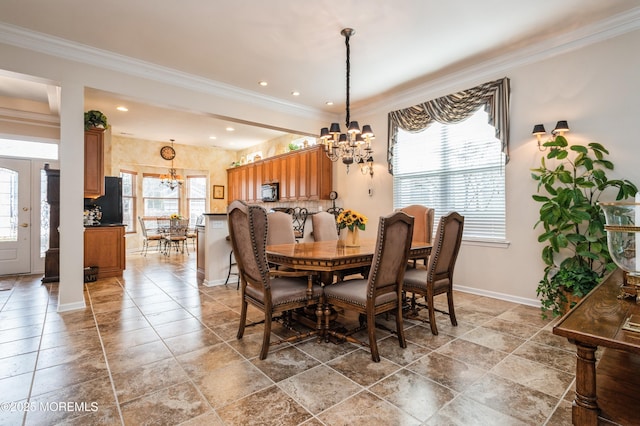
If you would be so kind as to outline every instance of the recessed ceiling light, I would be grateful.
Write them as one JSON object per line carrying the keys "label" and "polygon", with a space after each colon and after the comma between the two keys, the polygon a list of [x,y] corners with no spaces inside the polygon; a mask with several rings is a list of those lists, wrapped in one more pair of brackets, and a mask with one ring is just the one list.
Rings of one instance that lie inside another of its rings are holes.
{"label": "recessed ceiling light", "polygon": [[235,131],[236,130],[232,127],[228,127],[227,126],[226,131],[231,132]]}
{"label": "recessed ceiling light", "polygon": [[259,83],[259,85],[264,87],[268,85],[268,82],[266,81],[259,81],[258,85]]}
{"label": "recessed ceiling light", "polygon": [[127,112],[128,110],[129,109],[124,106],[118,106],[116,109],[119,111]]}
{"label": "recessed ceiling light", "polygon": [[214,140],[218,139],[217,138],[216,136],[210,136],[209,139]]}
{"label": "recessed ceiling light", "polygon": [[294,96],[299,96],[300,94],[301,93],[297,91],[293,91],[290,93]]}
{"label": "recessed ceiling light", "polygon": [[328,101],[324,103],[327,105],[330,106],[334,104],[332,101]]}

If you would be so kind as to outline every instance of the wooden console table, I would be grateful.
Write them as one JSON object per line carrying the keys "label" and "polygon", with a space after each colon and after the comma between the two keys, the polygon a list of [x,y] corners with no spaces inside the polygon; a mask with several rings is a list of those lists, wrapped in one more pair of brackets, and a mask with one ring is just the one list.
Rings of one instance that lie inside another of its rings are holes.
{"label": "wooden console table", "polygon": [[[554,334],[565,337],[577,347],[576,382],[576,393],[572,410],[572,421],[574,425],[595,425],[610,422],[623,425],[640,424],[640,410],[636,409],[640,387],[640,333],[621,329],[625,321],[631,314],[640,314],[640,305],[633,301],[617,299],[623,279],[623,271],[617,270],[611,274],[560,320],[553,330]],[[604,348],[600,360],[596,362],[596,351],[599,346]]]}

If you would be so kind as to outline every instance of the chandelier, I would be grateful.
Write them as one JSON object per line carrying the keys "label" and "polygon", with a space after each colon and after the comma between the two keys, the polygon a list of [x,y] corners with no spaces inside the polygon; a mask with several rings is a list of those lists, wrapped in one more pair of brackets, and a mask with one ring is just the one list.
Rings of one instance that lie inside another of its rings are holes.
{"label": "chandelier", "polygon": [[321,129],[320,136],[321,143],[324,145],[326,155],[334,162],[341,160],[346,166],[347,174],[349,171],[349,166],[355,162],[360,165],[361,171],[364,175],[368,173],[373,177],[373,150],[371,146],[371,141],[375,138],[370,125],[364,125],[361,132],[358,121],[350,121],[350,46],[349,41],[351,36],[355,34],[354,30],[350,28],[345,28],[340,33],[345,37],[346,51],[346,117],[345,124],[347,128],[347,132],[342,134],[339,123],[331,123],[329,128],[325,127]]}
{"label": "chandelier", "polygon": [[174,169],[173,160],[175,157],[175,150],[173,146],[174,139],[170,139],[171,143],[171,146],[164,146],[161,150],[161,155],[165,160],[170,159],[171,161],[171,167],[169,170],[169,174],[164,174],[160,175],[160,184],[168,187],[172,190],[183,185],[184,181],[183,177],[177,173],[175,167]]}

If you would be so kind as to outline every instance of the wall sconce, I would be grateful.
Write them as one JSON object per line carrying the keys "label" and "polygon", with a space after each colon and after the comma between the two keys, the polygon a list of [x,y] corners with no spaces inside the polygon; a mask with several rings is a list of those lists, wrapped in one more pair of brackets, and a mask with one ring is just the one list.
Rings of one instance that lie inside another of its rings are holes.
{"label": "wall sconce", "polygon": [[362,158],[358,161],[359,167],[360,165],[360,170],[363,175],[369,174],[372,179],[374,173],[373,168],[373,161],[374,161],[372,156],[369,156],[366,161]]}
{"label": "wall sconce", "polygon": [[532,135],[536,136],[539,150],[543,151],[547,149],[543,145],[543,143],[550,141],[557,135],[563,136],[566,131],[567,133],[570,129],[566,120],[562,120],[558,121],[555,127],[551,133],[552,138],[551,138],[544,142],[542,142],[542,137],[547,133],[543,124],[535,124],[533,130]]}

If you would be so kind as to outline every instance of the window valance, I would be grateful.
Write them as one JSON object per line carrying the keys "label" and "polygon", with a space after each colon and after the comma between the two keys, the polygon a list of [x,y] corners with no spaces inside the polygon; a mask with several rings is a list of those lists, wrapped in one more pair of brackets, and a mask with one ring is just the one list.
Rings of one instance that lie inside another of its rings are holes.
{"label": "window valance", "polygon": [[394,146],[397,142],[397,136],[398,128],[411,132],[421,131],[429,126],[432,122],[437,121],[441,123],[455,123],[464,120],[476,111],[480,106],[484,105],[489,118],[489,123],[495,127],[496,136],[501,142],[503,152],[508,163],[509,116],[510,80],[506,77],[483,84],[476,87],[432,100],[400,110],[389,112],[388,117],[388,140],[387,159],[389,172],[393,174],[392,158]]}

